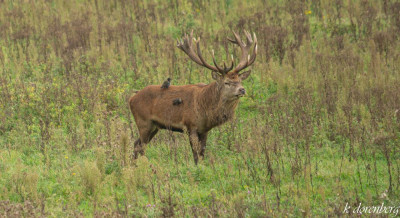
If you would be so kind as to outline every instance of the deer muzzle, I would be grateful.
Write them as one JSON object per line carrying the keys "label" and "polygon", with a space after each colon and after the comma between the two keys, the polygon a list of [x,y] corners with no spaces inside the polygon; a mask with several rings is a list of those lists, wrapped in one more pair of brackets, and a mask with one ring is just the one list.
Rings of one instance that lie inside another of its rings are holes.
{"label": "deer muzzle", "polygon": [[243,88],[241,88],[237,91],[239,92],[237,96],[240,97],[244,96],[246,94],[246,90]]}

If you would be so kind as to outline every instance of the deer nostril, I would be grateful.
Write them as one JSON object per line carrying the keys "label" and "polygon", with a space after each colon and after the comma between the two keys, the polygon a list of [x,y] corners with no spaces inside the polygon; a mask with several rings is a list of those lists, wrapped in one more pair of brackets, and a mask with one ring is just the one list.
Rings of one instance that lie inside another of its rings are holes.
{"label": "deer nostril", "polygon": [[240,88],[239,91],[241,94],[245,94],[246,92],[244,88]]}

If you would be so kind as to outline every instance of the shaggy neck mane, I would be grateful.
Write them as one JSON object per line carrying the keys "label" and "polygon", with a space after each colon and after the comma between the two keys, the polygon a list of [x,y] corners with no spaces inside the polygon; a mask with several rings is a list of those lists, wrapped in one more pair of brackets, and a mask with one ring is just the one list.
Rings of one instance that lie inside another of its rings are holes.
{"label": "shaggy neck mane", "polygon": [[213,82],[203,88],[202,92],[199,98],[198,107],[200,113],[206,116],[207,123],[207,127],[211,128],[224,123],[234,117],[235,110],[240,99],[230,100],[226,100],[222,99],[222,89],[217,82]]}

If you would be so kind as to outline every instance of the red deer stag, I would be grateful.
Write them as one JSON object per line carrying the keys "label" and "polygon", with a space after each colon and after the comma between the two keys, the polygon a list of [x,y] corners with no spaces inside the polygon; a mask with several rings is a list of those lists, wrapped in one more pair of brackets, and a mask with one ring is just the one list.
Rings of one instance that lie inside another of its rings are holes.
{"label": "red deer stag", "polygon": [[[187,132],[193,153],[195,164],[197,164],[199,154],[203,159],[205,150],[207,137],[208,132],[213,128],[224,123],[233,117],[240,98],[245,95],[245,90],[241,83],[244,80],[250,75],[250,70],[240,74],[238,73],[255,62],[257,51],[257,41],[255,33],[252,38],[249,32],[244,31],[246,38],[246,42],[242,41],[239,36],[233,31],[234,39],[227,39],[231,42],[239,46],[242,52],[239,63],[233,70],[234,61],[232,56],[232,62],[229,68],[223,62],[223,67],[218,66],[214,56],[214,51],[212,54],[214,66],[208,64],[202,56],[199,44],[200,39],[193,39],[193,30],[189,37],[187,34],[178,42],[177,47],[187,54],[192,60],[201,66],[208,68],[212,71],[212,77],[215,81],[208,85],[200,84],[176,86],[172,85],[166,89],[162,89],[160,85],[150,85],[141,90],[131,97],[129,101],[131,111],[134,117],[140,136],[134,143],[134,158],[144,154],[144,145],[147,143],[155,136],[159,129],[168,129],[179,132]],[[249,53],[253,43],[254,45],[251,55]],[[196,51],[191,41],[194,40],[196,47]],[[181,104],[175,104],[177,98]]]}

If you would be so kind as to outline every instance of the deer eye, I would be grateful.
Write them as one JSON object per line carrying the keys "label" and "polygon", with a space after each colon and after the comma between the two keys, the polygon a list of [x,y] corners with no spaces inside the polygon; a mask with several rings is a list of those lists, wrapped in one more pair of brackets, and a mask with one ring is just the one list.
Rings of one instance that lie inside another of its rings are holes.
{"label": "deer eye", "polygon": [[230,86],[231,84],[232,83],[226,82],[223,84]]}

